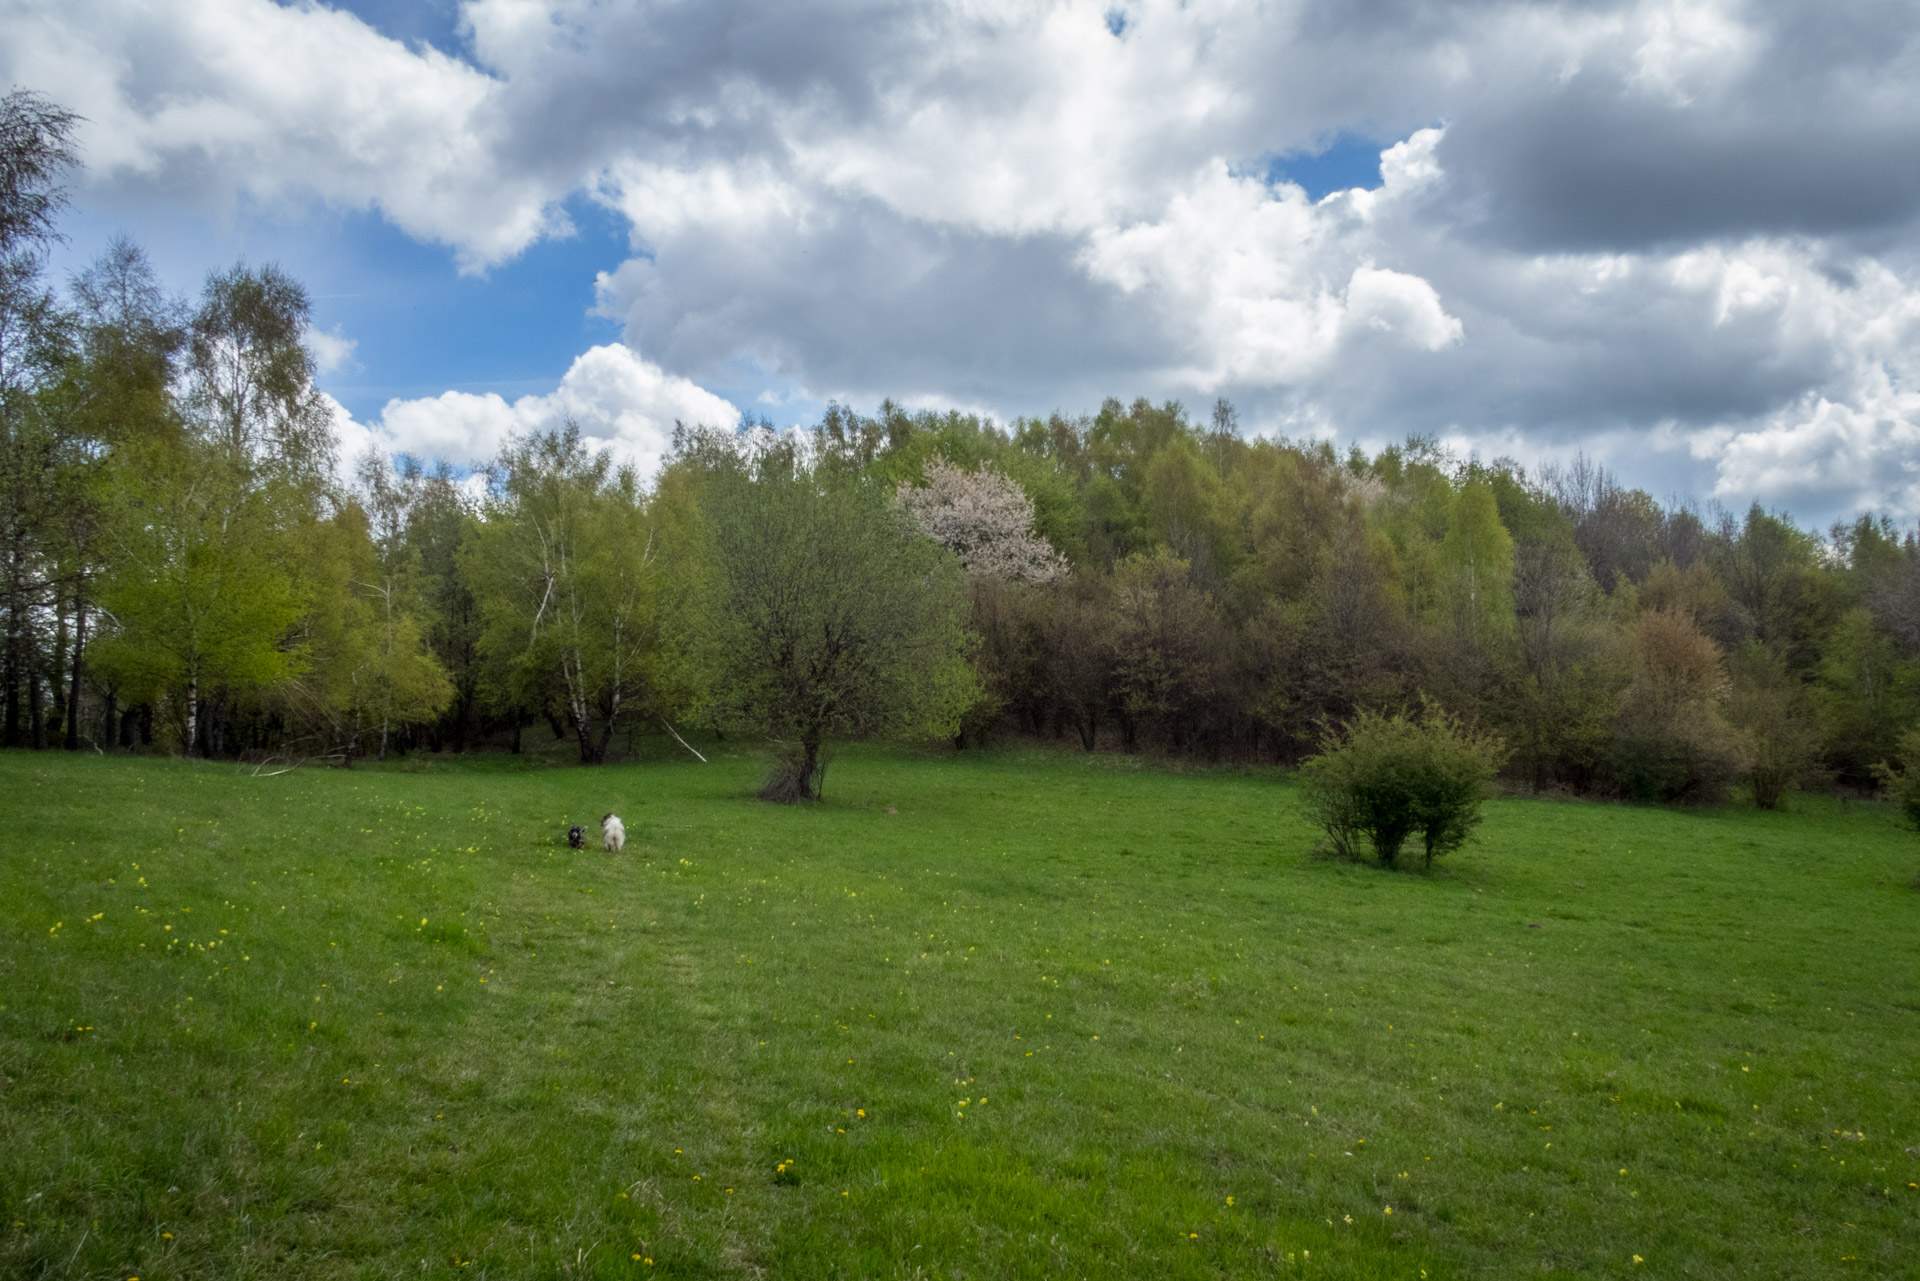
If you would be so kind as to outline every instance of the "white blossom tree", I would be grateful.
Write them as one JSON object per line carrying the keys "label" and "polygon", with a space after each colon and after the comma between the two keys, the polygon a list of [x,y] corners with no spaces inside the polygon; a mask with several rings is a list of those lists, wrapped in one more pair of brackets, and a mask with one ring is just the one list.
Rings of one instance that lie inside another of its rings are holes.
{"label": "white blossom tree", "polygon": [[1033,503],[1015,481],[988,466],[971,473],[936,456],[925,465],[926,486],[901,485],[894,500],[919,530],[956,553],[970,576],[1043,583],[1065,576],[1069,567],[1066,558],[1035,532]]}

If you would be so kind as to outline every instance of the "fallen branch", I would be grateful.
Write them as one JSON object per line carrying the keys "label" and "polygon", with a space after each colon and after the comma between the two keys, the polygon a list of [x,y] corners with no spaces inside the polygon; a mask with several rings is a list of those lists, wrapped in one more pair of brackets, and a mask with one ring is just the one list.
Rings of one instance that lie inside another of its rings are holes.
{"label": "fallen branch", "polygon": [[703,763],[708,763],[706,758],[684,740],[663,716],[659,718],[661,723],[678,743]]}

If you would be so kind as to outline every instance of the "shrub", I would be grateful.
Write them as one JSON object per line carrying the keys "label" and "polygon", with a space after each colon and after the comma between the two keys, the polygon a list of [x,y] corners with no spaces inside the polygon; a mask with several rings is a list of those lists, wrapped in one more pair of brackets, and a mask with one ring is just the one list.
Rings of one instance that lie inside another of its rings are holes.
{"label": "shrub", "polygon": [[1920,827],[1920,726],[1908,731],[1900,740],[1898,748],[1899,768],[1882,761],[1873,767],[1873,774],[1891,800],[1900,806],[1909,821]]}
{"label": "shrub", "polygon": [[1421,719],[1363,711],[1340,732],[1330,732],[1323,740],[1321,753],[1303,764],[1308,812],[1325,832],[1335,853],[1354,858],[1363,836],[1384,865],[1394,866],[1405,843],[1418,834],[1429,869],[1434,858],[1460,847],[1478,824],[1486,788],[1507,754],[1499,737],[1469,729],[1453,717],[1429,705]]}

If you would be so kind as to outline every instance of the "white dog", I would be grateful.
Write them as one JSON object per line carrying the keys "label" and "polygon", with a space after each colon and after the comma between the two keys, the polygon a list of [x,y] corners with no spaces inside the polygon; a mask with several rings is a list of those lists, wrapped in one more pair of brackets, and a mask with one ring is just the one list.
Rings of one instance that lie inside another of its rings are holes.
{"label": "white dog", "polygon": [[621,852],[626,838],[624,826],[620,818],[609,812],[603,817],[602,826],[604,844],[607,852]]}

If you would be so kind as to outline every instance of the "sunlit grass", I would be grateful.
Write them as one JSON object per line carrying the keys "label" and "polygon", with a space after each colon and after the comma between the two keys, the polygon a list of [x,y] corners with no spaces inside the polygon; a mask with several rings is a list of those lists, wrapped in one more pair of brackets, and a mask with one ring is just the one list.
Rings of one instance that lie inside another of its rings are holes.
{"label": "sunlit grass", "polygon": [[[1494,803],[1479,841],[1433,878],[1316,861],[1289,782],[1261,771],[1159,772],[1122,759],[1033,752],[930,757],[853,752],[832,768],[824,806],[788,810],[751,801],[758,766],[743,758],[565,771],[470,765],[253,777],[230,766],[21,753],[0,755],[0,1275],[28,1277],[543,1276],[1398,1276],[1920,1274],[1920,840],[1877,807],[1804,800],[1794,813],[1664,810],[1526,800]],[[612,808],[627,819],[626,853],[567,850],[564,831]]]}

